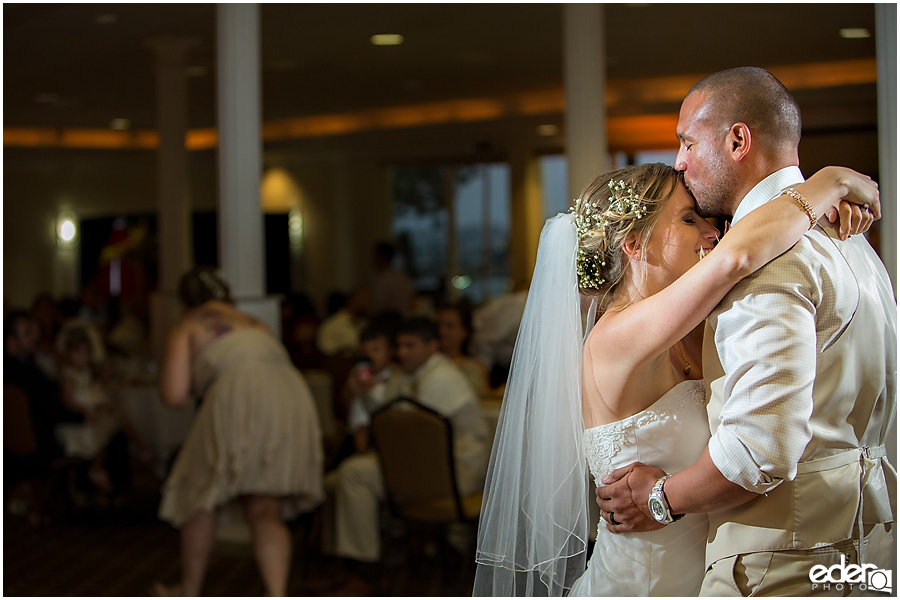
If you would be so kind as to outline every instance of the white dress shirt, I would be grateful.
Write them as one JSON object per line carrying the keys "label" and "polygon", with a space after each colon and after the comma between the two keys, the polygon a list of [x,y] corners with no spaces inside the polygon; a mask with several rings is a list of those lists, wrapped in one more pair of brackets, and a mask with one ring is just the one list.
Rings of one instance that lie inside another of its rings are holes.
{"label": "white dress shirt", "polygon": [[[398,390],[387,389],[388,398],[402,394],[411,396],[422,404],[447,417],[451,422],[454,438],[454,456],[458,486],[462,495],[468,495],[483,488],[491,442],[489,429],[477,397],[463,372],[443,354],[438,352],[433,355],[414,373],[403,380]],[[393,379],[388,382],[389,386],[397,380]]]}
{"label": "white dress shirt", "polygon": [[317,347],[325,356],[332,356],[344,352],[355,352],[359,345],[359,338],[363,323],[355,318],[347,309],[341,309],[322,321],[316,333],[316,341]]}
{"label": "white dress shirt", "polygon": [[[733,553],[761,550],[810,548],[847,539],[864,512],[867,524],[892,520],[885,471],[893,471],[884,456],[884,442],[894,419],[896,399],[896,304],[884,266],[862,235],[843,242],[818,227],[807,233],[794,247],[736,285],[712,313],[707,324],[715,333],[715,344],[704,347],[704,373],[710,392],[710,457],[728,480],[761,495],[742,507],[710,514],[712,549],[707,563]],[[768,176],[745,197],[735,214],[734,223],[755,208],[780,195],[783,190],[804,181],[798,167],[788,167]]]}

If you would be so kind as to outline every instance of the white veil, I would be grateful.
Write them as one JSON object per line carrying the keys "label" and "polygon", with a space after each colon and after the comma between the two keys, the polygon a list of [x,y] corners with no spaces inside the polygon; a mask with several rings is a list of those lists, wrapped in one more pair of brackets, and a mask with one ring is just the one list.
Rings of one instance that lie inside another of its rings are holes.
{"label": "white veil", "polygon": [[560,214],[548,220],[541,234],[535,269],[517,339],[490,460],[478,532],[474,596],[562,596],[584,572],[586,555],[588,471],[583,448],[583,420],[581,408],[582,317],[576,270],[577,237],[573,214]]}

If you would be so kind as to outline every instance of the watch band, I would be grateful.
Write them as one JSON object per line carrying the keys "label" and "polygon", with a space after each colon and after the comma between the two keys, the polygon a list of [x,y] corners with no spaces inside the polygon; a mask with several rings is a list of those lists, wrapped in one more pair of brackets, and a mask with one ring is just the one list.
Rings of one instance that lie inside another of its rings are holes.
{"label": "watch band", "polygon": [[665,481],[669,478],[670,474],[666,474],[656,481],[649,495],[648,504],[651,514],[655,520],[665,525],[670,524],[685,516],[685,514],[673,515],[671,511],[671,506],[665,493],[664,488]]}
{"label": "watch band", "polygon": [[658,522],[667,525],[673,522],[670,512],[662,494],[662,487],[665,481],[670,476],[666,474],[655,482],[649,495],[648,502],[648,506],[653,517]]}
{"label": "watch band", "polygon": [[[664,501],[667,506],[669,513],[672,518],[673,522],[678,520],[684,517],[687,513],[676,514],[678,515],[672,513],[671,503],[669,501],[664,489],[664,480],[662,485],[661,483],[660,489]],[[669,474],[665,477],[668,478]]]}

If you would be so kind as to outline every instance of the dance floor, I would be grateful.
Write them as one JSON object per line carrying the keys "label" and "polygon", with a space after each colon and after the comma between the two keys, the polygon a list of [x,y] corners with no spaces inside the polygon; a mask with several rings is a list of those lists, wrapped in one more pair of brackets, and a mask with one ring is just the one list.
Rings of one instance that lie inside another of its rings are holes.
{"label": "dance floor", "polygon": [[[154,581],[176,582],[180,573],[177,531],[157,519],[158,485],[148,474],[136,473],[135,490],[121,498],[119,507],[85,508],[55,515],[50,522],[35,528],[24,519],[5,512],[3,531],[3,596],[77,597],[147,596]],[[380,596],[467,596],[472,584],[459,579],[470,571],[460,564],[464,557],[452,557],[453,565],[441,566],[436,559],[425,560],[411,553],[388,562]],[[220,545],[213,550],[203,591],[203,596],[228,597],[263,596],[264,590],[249,545]],[[308,542],[315,520],[307,516],[291,523],[294,546],[293,566],[287,593],[291,596],[328,595],[330,582],[323,579],[330,571],[334,561],[318,553]]]}

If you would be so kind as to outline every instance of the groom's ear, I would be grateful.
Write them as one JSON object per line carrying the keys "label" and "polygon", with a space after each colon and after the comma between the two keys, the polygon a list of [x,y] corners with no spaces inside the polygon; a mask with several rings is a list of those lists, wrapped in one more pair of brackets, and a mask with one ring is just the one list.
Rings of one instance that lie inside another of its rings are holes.
{"label": "groom's ear", "polygon": [[748,153],[750,149],[752,140],[749,126],[742,122],[737,122],[732,125],[726,135],[727,150],[735,162],[741,161]]}
{"label": "groom's ear", "polygon": [[623,252],[632,260],[639,261],[643,259],[643,249],[637,237],[634,233],[630,233],[626,237],[622,245]]}

